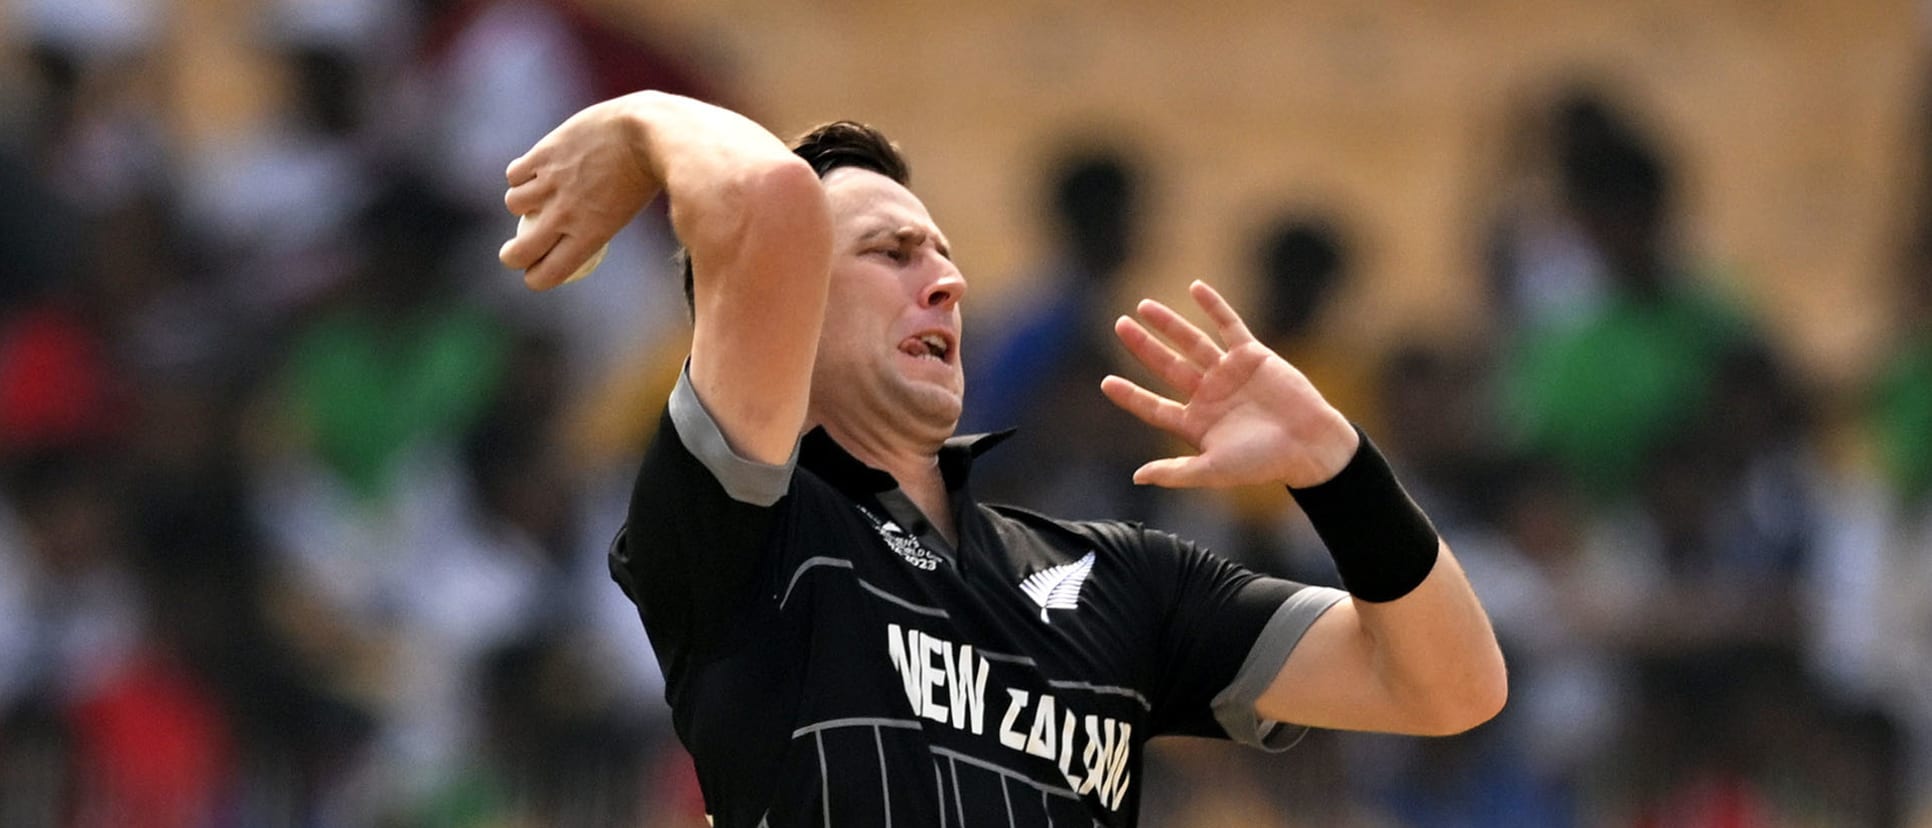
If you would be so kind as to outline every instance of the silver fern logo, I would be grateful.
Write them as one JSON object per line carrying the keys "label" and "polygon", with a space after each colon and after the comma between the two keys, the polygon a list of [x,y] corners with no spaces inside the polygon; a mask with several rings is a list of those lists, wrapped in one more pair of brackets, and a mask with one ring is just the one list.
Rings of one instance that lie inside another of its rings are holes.
{"label": "silver fern logo", "polygon": [[1046,568],[1029,576],[1018,585],[1024,593],[1041,607],[1040,616],[1043,622],[1049,622],[1047,611],[1051,609],[1066,610],[1076,610],[1080,591],[1091,571],[1096,558],[1094,551],[1090,551],[1077,561]]}

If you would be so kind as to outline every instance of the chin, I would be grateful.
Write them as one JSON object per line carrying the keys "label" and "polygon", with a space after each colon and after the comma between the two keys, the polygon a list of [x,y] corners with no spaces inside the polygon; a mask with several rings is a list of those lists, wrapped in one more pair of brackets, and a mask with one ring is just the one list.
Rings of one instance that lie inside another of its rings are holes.
{"label": "chin", "polygon": [[907,416],[938,431],[943,430],[945,436],[951,436],[956,429],[963,412],[963,395],[959,390],[924,384],[914,384],[909,390],[906,411]]}

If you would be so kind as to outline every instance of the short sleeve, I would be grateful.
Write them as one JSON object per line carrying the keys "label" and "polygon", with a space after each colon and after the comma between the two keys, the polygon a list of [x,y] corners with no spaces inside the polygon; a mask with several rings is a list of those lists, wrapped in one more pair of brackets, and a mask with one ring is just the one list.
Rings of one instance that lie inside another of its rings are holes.
{"label": "short sleeve", "polygon": [[1302,730],[1259,717],[1254,706],[1315,619],[1347,595],[1341,591],[1261,575],[1162,532],[1143,532],[1150,574],[1165,581],[1154,584],[1165,619],[1157,646],[1155,732],[1221,737],[1268,750],[1286,750]]}
{"label": "short sleeve", "polygon": [[668,675],[677,661],[701,652],[721,635],[721,620],[733,618],[759,591],[760,573],[769,567],[770,537],[784,513],[797,456],[796,447],[786,464],[763,464],[736,455],[690,384],[688,368],[676,385],[659,427],[644,456],[630,502],[627,522],[611,546],[609,561],[612,576],[636,605]]}

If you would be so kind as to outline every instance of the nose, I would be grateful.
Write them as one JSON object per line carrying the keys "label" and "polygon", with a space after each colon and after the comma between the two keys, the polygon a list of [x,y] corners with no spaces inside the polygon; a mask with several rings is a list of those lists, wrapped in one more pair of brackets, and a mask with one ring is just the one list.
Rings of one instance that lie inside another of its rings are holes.
{"label": "nose", "polygon": [[922,289],[920,295],[920,304],[922,308],[934,308],[945,310],[957,305],[963,298],[967,289],[967,282],[961,273],[948,262],[936,278],[926,284]]}

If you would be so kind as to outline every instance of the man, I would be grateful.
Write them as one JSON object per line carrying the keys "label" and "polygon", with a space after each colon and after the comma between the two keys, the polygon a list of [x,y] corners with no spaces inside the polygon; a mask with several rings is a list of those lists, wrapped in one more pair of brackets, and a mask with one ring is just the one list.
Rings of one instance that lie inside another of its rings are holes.
{"label": "man", "polygon": [[1306,726],[1445,735],[1475,726],[1498,711],[1506,694],[1502,662],[1486,618],[1454,560],[1368,443],[1292,367],[1257,342],[1217,292],[1197,281],[1190,293],[1214,320],[1220,342],[1151,300],[1115,326],[1126,347],[1181,395],[1171,400],[1114,376],[1101,383],[1114,403],[1197,447],[1199,455],[1153,460],[1135,473],[1137,483],[1166,486],[1290,485],[1328,543],[1352,595],[1257,576],[1163,533],[1121,523],[1072,523],[974,502],[966,485],[972,459],[998,437],[953,437],[963,392],[958,308],[968,283],[950,260],[947,239],[909,188],[903,159],[879,133],[852,123],[830,124],[803,138],[795,152],[747,118],[688,99],[646,92],[598,104],[575,115],[508,167],[508,211],[532,218],[499,253],[537,291],[557,286],[661,189],[689,258],[694,327],[689,363],[640,470],[627,527],[612,548],[612,573],[633,599],[658,651],[679,736],[694,755],[707,806],[718,825],[1133,825],[1143,742],[1156,734],[1217,735],[1278,750]]}

